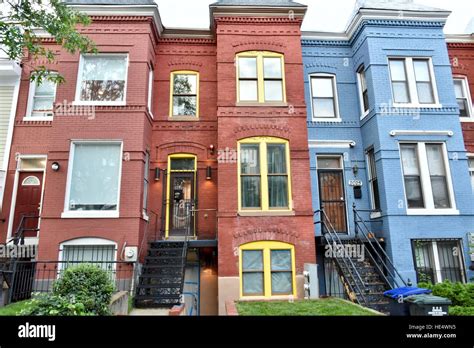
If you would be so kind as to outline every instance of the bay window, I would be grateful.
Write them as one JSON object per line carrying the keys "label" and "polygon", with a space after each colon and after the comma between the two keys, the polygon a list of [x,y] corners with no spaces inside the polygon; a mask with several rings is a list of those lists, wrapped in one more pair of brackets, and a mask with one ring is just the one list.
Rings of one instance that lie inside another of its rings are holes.
{"label": "bay window", "polygon": [[68,183],[66,193],[65,211],[62,217],[118,217],[122,153],[122,143],[117,141],[112,142],[80,141],[74,141],[71,146],[71,151],[68,176]]}

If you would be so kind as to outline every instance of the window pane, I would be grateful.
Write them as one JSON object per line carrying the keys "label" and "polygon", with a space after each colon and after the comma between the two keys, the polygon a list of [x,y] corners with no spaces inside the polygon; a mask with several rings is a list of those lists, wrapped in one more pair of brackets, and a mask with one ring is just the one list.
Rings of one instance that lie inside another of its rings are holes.
{"label": "window pane", "polygon": [[117,210],[119,174],[121,156],[120,149],[120,144],[81,144],[79,143],[74,145],[74,157],[71,178],[69,210]]}
{"label": "window pane", "polygon": [[173,157],[170,161],[171,166],[171,170],[185,170],[194,171],[195,169],[195,159],[193,158],[185,158],[173,159]]}
{"label": "window pane", "polygon": [[457,101],[460,111],[460,117],[466,117],[470,115],[468,115],[468,111],[467,100],[465,99],[457,99]]}
{"label": "window pane", "polygon": [[84,101],[122,101],[124,98],[124,93],[127,65],[127,56],[88,56],[83,58],[83,66],[81,86],[81,93],[80,98]]}
{"label": "window pane", "polygon": [[240,158],[241,168],[241,174],[260,174],[259,155],[259,144],[241,144],[241,154]]}
{"label": "window pane", "polygon": [[317,168],[320,169],[340,169],[342,168],[341,163],[341,158],[339,157],[318,157],[317,160]]}
{"label": "window pane", "polygon": [[238,59],[239,63],[239,77],[242,78],[257,78],[257,59],[255,58],[241,57]]}
{"label": "window pane", "polygon": [[418,97],[419,103],[434,103],[434,98],[433,93],[432,86],[430,82],[418,82],[417,85],[416,83],[417,87]]}
{"label": "window pane", "polygon": [[264,82],[265,94],[265,101],[283,101],[283,90],[282,81],[275,81],[269,80],[271,81],[266,81]]}
{"label": "window pane", "polygon": [[281,59],[279,58],[264,58],[264,78],[282,78]]}
{"label": "window pane", "polygon": [[260,197],[260,176],[242,176],[241,179],[241,200],[242,208],[261,208]]}
{"label": "window pane", "polygon": [[324,98],[313,98],[313,109],[314,117],[335,117],[336,115],[335,110],[334,99]]}
{"label": "window pane", "polygon": [[435,282],[434,267],[434,259],[433,255],[432,242],[426,241],[421,241],[417,240],[419,241],[414,241],[415,259],[417,278],[417,282],[426,282],[433,283]]}
{"label": "window pane", "polygon": [[257,83],[256,79],[255,81],[242,80],[240,81],[239,82],[239,100],[242,101],[258,101],[258,92]]}
{"label": "window pane", "polygon": [[245,250],[242,252],[243,258],[242,263],[243,271],[263,271],[263,254],[262,250]]}
{"label": "window pane", "polygon": [[441,144],[426,144],[426,150],[428,161],[430,175],[439,175],[444,176],[446,175],[444,159],[443,152],[443,148]]}
{"label": "window pane", "polygon": [[286,144],[267,144],[267,152],[268,174],[287,174],[286,163]]}
{"label": "window pane", "polygon": [[34,99],[32,111],[35,112],[41,111],[43,112],[48,111],[52,111],[53,109],[54,102],[54,98],[37,98],[35,97]]}
{"label": "window pane", "polygon": [[194,116],[196,115],[197,105],[197,97],[175,97],[177,96],[173,97],[173,116]]}
{"label": "window pane", "polygon": [[197,75],[191,74],[175,74],[174,77],[173,90],[174,88],[174,94],[190,94],[195,95],[197,92]]}
{"label": "window pane", "polygon": [[40,85],[36,84],[35,95],[38,96],[54,96],[56,87],[56,84],[48,80],[44,79]]}
{"label": "window pane", "polygon": [[454,82],[454,86],[456,98],[462,98],[464,97],[463,80],[461,79],[455,79]]}
{"label": "window pane", "polygon": [[405,183],[405,188],[407,200],[408,208],[424,208],[424,203],[423,199],[421,186],[421,182],[419,177],[405,177],[404,181]]}
{"label": "window pane", "polygon": [[458,241],[442,241],[438,240],[437,242],[438,254],[441,271],[441,277],[440,281],[449,280],[452,282],[463,282],[463,269],[459,257],[461,248]]}
{"label": "window pane", "polygon": [[115,261],[114,257],[115,249],[115,245],[76,245],[72,246],[63,246],[63,252],[62,261],[83,261],[87,262],[94,261],[111,262]]}
{"label": "window pane", "polygon": [[278,176],[272,175],[268,177],[269,203],[270,208],[288,208],[288,176]]}
{"label": "window pane", "polygon": [[394,97],[394,102],[397,103],[409,103],[410,101],[408,86],[406,82],[392,82],[392,86]]}
{"label": "window pane", "polygon": [[311,79],[312,85],[312,89],[313,97],[325,97],[332,98],[334,95],[334,90],[333,83],[334,79],[330,77],[316,77],[318,78],[313,78]]}
{"label": "window pane", "polygon": [[292,287],[292,273],[290,272],[275,272],[271,274],[272,282],[272,295],[285,294],[290,294],[293,292]]}
{"label": "window pane", "polygon": [[417,150],[417,145],[401,145],[401,152],[403,168],[404,175],[419,175],[419,168]]}
{"label": "window pane", "polygon": [[390,66],[390,70],[391,76],[392,81],[406,81],[405,61],[400,59],[391,59],[389,62]]}
{"label": "window pane", "polygon": [[259,272],[257,273],[244,273],[243,276],[243,294],[246,295],[263,295],[263,272]]}
{"label": "window pane", "polygon": [[443,209],[450,208],[450,203],[446,177],[436,176],[431,176],[431,183],[433,195],[434,203],[436,209]]}
{"label": "window pane", "polygon": [[291,271],[292,267],[291,255],[291,251],[289,250],[271,250],[271,270],[274,271]]}
{"label": "window pane", "polygon": [[414,64],[415,76],[417,82],[430,82],[431,78],[430,80],[429,61],[427,60],[414,60],[413,63]]}

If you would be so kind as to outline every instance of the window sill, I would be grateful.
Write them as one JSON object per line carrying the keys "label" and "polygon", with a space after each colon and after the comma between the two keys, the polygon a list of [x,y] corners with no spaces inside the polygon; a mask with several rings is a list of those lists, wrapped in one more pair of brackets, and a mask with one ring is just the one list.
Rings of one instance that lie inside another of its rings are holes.
{"label": "window sill", "polygon": [[142,212],[142,219],[148,222],[149,222],[150,218],[149,217],[146,213],[147,212]]}
{"label": "window sill", "polygon": [[378,212],[374,212],[370,213],[370,219],[376,219],[381,217],[382,215],[382,214],[379,210]]}
{"label": "window sill", "polygon": [[193,116],[169,116],[168,118],[168,122],[169,121],[186,122],[199,121],[199,117]]}
{"label": "window sill", "polygon": [[46,121],[50,122],[53,121],[53,116],[26,116],[23,118],[23,122],[33,122],[42,121]]}
{"label": "window sill", "polygon": [[119,102],[112,102],[92,101],[74,101],[73,100],[72,105],[79,106],[126,106],[126,102],[125,101]]}
{"label": "window sill", "polygon": [[98,219],[102,219],[119,218],[119,212],[117,211],[66,211],[61,214],[61,218],[68,219],[79,218]]}
{"label": "window sill", "polygon": [[362,120],[367,117],[370,112],[370,110],[367,110],[367,111],[363,113],[360,117],[360,120]]}
{"label": "window sill", "polygon": [[340,117],[332,118],[314,118],[313,116],[312,121],[315,122],[342,122],[342,119]]}
{"label": "window sill", "polygon": [[460,214],[459,210],[455,209],[407,209],[407,215],[458,215]]}
{"label": "window sill", "polygon": [[263,103],[255,102],[237,102],[236,105],[238,107],[288,107],[288,103],[284,102],[261,102]]}
{"label": "window sill", "polygon": [[280,211],[277,210],[273,211],[240,211],[238,212],[238,216],[249,217],[253,217],[272,216],[294,216],[295,214],[296,213],[292,210],[288,210]]}
{"label": "window sill", "polygon": [[419,109],[424,108],[442,108],[442,104],[437,103],[433,104],[422,104],[406,103],[408,104],[400,103],[393,103],[392,107],[397,108],[415,108]]}

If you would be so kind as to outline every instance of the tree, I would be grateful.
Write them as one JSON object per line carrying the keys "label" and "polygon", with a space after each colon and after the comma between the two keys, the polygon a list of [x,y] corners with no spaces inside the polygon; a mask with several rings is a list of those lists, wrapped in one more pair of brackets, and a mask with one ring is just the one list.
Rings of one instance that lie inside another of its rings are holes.
{"label": "tree", "polygon": [[31,79],[41,83],[44,78],[56,83],[61,83],[65,79],[59,74],[50,74],[46,66],[33,63],[39,59],[45,59],[49,63],[53,63],[56,57],[54,52],[43,45],[36,33],[41,30],[47,33],[68,52],[73,54],[78,51],[82,53],[91,52],[96,52],[95,46],[91,39],[80,34],[76,28],[81,25],[86,27],[91,21],[89,17],[70,8],[61,0],[6,0],[4,5],[7,9],[2,15],[0,12],[0,50],[4,51],[9,59],[19,62],[23,61],[28,54],[34,66]]}

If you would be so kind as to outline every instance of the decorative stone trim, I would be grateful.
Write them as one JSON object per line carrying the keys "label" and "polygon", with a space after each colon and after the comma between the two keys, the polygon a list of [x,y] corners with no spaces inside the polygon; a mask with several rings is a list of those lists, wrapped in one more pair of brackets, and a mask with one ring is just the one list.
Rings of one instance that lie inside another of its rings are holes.
{"label": "decorative stone trim", "polygon": [[267,229],[258,228],[250,229],[244,231],[240,231],[234,232],[233,236],[236,247],[250,242],[261,241],[279,241],[284,242],[295,245],[299,237],[298,233],[292,230],[283,230],[279,228],[271,228]]}

